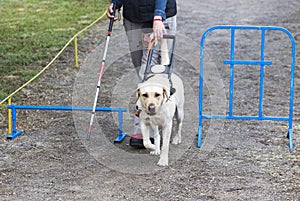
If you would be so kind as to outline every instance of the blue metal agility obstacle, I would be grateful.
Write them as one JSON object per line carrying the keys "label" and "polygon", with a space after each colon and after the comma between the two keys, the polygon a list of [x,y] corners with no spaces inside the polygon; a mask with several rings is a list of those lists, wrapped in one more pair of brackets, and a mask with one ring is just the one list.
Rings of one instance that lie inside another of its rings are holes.
{"label": "blue metal agility obstacle", "polygon": [[[201,147],[202,143],[202,125],[203,119],[222,119],[245,120],[263,120],[284,121],[288,121],[288,129],[289,147],[291,151],[293,148],[293,135],[292,131],[293,115],[294,89],[294,79],[295,57],[295,41],[291,33],[287,30],[285,28],[272,26],[228,26],[223,25],[212,27],[206,30],[201,39],[200,50],[200,74],[199,97],[199,110],[198,133],[198,147]],[[224,63],[230,65],[229,98],[229,104],[228,115],[207,115],[203,114],[203,97],[204,55],[204,43],[206,38],[209,33],[215,30],[219,30],[221,29],[227,29],[231,31],[230,59],[231,60],[225,60]],[[264,54],[265,56],[265,35],[266,31],[280,31],[286,34],[290,38],[291,42],[291,60],[290,83],[289,113],[289,117],[263,116],[263,100],[264,82],[264,78],[265,66],[269,66],[272,65],[272,61],[265,61]],[[260,78],[259,101],[259,108],[257,116],[235,116],[233,113],[233,100],[234,78],[234,69],[235,65],[255,65],[260,66]],[[260,61],[235,60],[234,56],[235,42],[235,34],[236,30],[254,30],[261,31],[261,40]]]}
{"label": "blue metal agility obstacle", "polygon": [[[71,111],[90,111],[93,109],[90,107],[84,107],[64,106],[43,106],[23,105],[16,105],[12,104],[7,106],[8,109],[11,109],[12,113],[12,133],[7,134],[7,139],[13,139],[22,134],[22,130],[17,130],[16,126],[17,118],[17,109],[26,110],[50,110]],[[122,129],[123,121],[123,112],[125,112],[128,110],[125,108],[112,108],[100,107],[96,107],[95,111],[112,112],[118,112],[118,121],[119,127],[118,132],[118,136],[114,141],[115,143],[120,142],[126,137],[126,133],[124,133]]]}

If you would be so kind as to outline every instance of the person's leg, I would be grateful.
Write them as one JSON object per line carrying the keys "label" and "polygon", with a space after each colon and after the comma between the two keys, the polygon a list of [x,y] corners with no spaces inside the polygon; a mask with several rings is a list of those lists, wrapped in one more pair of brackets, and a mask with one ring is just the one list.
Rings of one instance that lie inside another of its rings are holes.
{"label": "person's leg", "polygon": [[176,18],[177,20],[176,16],[172,16],[174,17],[167,18],[164,23],[166,27],[167,25],[168,29],[168,34],[175,34],[177,29],[177,23]]}
{"label": "person's leg", "polygon": [[[126,33],[129,45],[130,52],[131,56],[131,59],[137,73],[140,71],[142,56],[143,56],[142,43],[142,24],[137,23],[133,23],[125,19],[124,20],[124,26]],[[139,119],[135,114],[134,119],[134,131],[133,135],[137,134],[141,134],[139,123]]]}
{"label": "person's leg", "polygon": [[133,64],[137,73],[140,71],[140,68],[143,55],[142,35],[142,24],[140,23],[133,23],[128,20],[124,19],[124,26],[126,33],[129,45],[130,52],[132,61]]}
{"label": "person's leg", "polygon": [[[166,26],[170,29],[168,29],[168,34],[173,35],[175,35],[176,34],[177,26],[176,16],[172,16],[174,17],[167,18],[165,22],[164,21],[165,25]],[[171,40],[167,40],[168,44],[169,53],[171,50],[173,41]]]}

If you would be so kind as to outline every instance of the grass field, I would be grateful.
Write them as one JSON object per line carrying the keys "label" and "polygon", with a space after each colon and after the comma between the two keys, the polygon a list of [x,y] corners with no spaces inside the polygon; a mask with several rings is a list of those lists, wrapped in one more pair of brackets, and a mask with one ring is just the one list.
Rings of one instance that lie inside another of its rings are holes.
{"label": "grass field", "polygon": [[60,50],[72,36],[95,20],[106,10],[109,0],[19,0],[0,0],[0,65],[0,101],[39,72]]}

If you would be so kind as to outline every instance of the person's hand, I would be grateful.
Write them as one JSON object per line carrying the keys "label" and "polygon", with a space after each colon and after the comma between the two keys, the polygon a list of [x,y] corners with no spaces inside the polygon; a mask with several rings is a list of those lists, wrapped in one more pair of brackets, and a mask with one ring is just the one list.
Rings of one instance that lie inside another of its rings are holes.
{"label": "person's hand", "polygon": [[159,40],[161,40],[163,38],[163,34],[167,33],[166,32],[166,29],[165,28],[161,17],[159,16],[155,16],[153,19],[153,29],[154,37]]}
{"label": "person's hand", "polygon": [[114,15],[112,15],[113,13],[113,3],[111,3],[108,8],[106,14],[108,18],[114,18],[114,20],[117,20],[118,18],[117,13],[116,11]]}

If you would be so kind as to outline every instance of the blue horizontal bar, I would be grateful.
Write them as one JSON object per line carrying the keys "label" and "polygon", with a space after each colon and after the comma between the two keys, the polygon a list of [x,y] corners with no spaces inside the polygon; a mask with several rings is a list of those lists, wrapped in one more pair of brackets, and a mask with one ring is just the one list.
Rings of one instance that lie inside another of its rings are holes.
{"label": "blue horizontal bar", "polygon": [[272,65],[272,61],[250,61],[244,60],[246,61],[240,60],[225,60],[224,63],[225,64],[243,65]]}
{"label": "blue horizontal bar", "polygon": [[255,26],[249,25],[251,26],[237,25],[217,25],[207,29],[206,33],[207,32],[210,32],[217,29],[227,29],[244,30],[273,30],[281,31],[289,35],[289,36],[291,35],[289,31],[286,29],[282,27],[274,26]]}
{"label": "blue horizontal bar", "polygon": [[205,119],[224,119],[243,120],[264,120],[281,121],[288,121],[291,119],[288,117],[279,117],[265,116],[261,117],[257,116],[230,116],[226,115],[222,116],[214,115],[202,115],[202,118]]}
{"label": "blue horizontal bar", "polygon": [[[93,108],[92,107],[88,107],[70,106],[54,106],[30,105],[16,105],[12,104],[7,106],[8,109],[16,109],[35,110],[62,110],[64,111],[68,110],[83,111],[92,111]],[[96,107],[96,111],[113,112],[111,111],[118,112],[124,112],[128,110],[125,108],[116,108],[100,107]]]}

